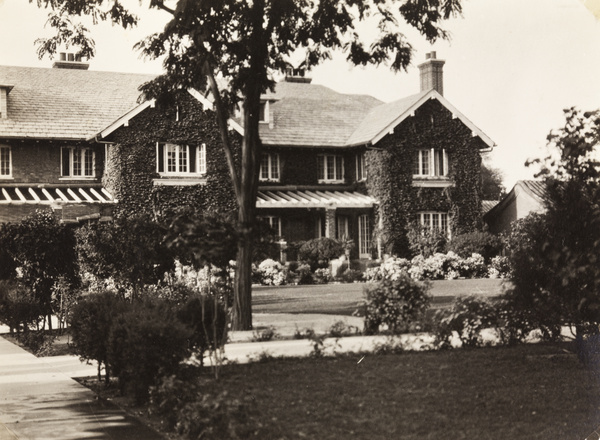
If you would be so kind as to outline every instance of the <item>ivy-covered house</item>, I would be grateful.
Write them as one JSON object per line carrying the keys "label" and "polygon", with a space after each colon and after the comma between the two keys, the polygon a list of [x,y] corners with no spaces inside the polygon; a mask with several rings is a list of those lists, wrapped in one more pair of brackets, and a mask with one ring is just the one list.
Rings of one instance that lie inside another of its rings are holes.
{"label": "ivy-covered house", "polygon": [[[257,203],[258,214],[274,228],[286,242],[296,242],[317,237],[328,237],[354,240],[354,258],[366,258],[392,252],[401,254],[406,248],[406,232],[411,225],[416,224],[454,234],[475,229],[481,222],[480,171],[481,153],[492,148],[494,143],[443,97],[443,63],[432,52],[421,66],[421,92],[387,104],[367,95],[342,94],[314,83],[300,71],[293,71],[262,98],[260,133],[264,148],[259,177],[261,182]],[[162,215],[184,206],[205,210],[234,210],[236,204],[210,98],[193,90],[181,92],[168,103],[144,102],[126,109],[104,125],[100,124],[92,136],[82,136],[96,152],[96,176],[102,176],[103,189],[114,198],[114,215],[131,215],[144,212]],[[229,121],[234,140],[244,130],[235,116]]]}

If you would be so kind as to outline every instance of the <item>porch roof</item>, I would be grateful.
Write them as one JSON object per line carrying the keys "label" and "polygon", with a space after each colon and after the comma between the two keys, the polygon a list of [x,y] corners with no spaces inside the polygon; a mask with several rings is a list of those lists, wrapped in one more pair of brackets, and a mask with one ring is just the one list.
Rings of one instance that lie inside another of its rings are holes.
{"label": "porch roof", "polygon": [[84,186],[26,186],[0,185],[0,205],[34,204],[47,205],[76,204],[113,204],[117,202],[109,192],[102,187]]}
{"label": "porch roof", "polygon": [[369,208],[378,202],[370,196],[356,192],[344,191],[297,190],[275,190],[273,191],[263,190],[258,192],[257,204],[257,208],[353,208]]}

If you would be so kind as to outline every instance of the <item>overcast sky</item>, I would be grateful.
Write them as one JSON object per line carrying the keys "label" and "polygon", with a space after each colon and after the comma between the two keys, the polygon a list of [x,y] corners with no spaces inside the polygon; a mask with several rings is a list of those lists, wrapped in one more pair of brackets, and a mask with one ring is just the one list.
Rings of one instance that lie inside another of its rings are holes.
{"label": "overcast sky", "polygon": [[[502,169],[508,189],[519,179],[531,178],[534,171],[523,166],[526,159],[543,156],[547,135],[551,129],[559,128],[564,121],[562,109],[573,106],[588,110],[600,108],[600,22],[590,10],[600,11],[599,0],[463,0],[463,17],[445,23],[453,39],[431,45],[409,29],[406,33],[415,50],[413,65],[406,72],[392,74],[385,65],[375,68],[350,68],[342,55],[312,71],[313,82],[325,85],[344,93],[370,94],[384,101],[392,101],[420,91],[417,65],[425,59],[425,53],[435,49],[438,58],[446,60],[444,68],[444,96],[460,111],[496,142],[497,146],[489,159],[492,166]],[[47,11],[39,10],[27,0],[0,0],[0,65],[50,67],[51,60],[37,60],[34,41],[48,31],[44,29]],[[96,41],[97,55],[89,69],[160,74],[160,63],[144,61],[132,49],[133,44],[150,33],[160,30],[167,16],[159,11],[149,13],[141,8],[139,28],[127,32],[105,23],[92,30]],[[139,8],[139,0],[123,0],[126,5]]]}

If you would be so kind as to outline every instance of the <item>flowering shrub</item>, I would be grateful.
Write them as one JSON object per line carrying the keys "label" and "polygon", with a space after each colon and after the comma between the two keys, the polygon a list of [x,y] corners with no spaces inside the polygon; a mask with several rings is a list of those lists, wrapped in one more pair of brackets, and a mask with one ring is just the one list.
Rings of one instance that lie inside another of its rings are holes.
{"label": "flowering shrub", "polygon": [[287,275],[287,269],[280,263],[274,260],[270,259],[266,259],[259,264],[258,268],[258,272],[260,276],[260,283],[264,285],[270,285],[277,286],[282,285],[286,283]]}
{"label": "flowering shrub", "polygon": [[474,253],[471,256],[463,260],[461,267],[461,276],[468,278],[479,278],[487,276],[487,267],[484,258],[480,254]]}
{"label": "flowering shrub", "polygon": [[427,294],[428,285],[413,280],[408,274],[402,274],[395,280],[385,279],[366,288],[365,313],[365,333],[370,334],[376,334],[382,330],[382,326],[392,333],[400,333],[413,330],[418,331],[418,325],[423,319],[430,303],[430,298]]}
{"label": "flowering shrub", "polygon": [[330,270],[326,268],[319,268],[314,271],[313,277],[315,284],[327,284],[332,278]]}
{"label": "flowering shrub", "polygon": [[406,274],[411,266],[411,262],[404,258],[396,258],[392,257],[385,260],[380,266],[368,268],[365,273],[365,278],[367,282],[377,282],[386,279],[397,280],[402,274]]}
{"label": "flowering shrub", "polygon": [[490,266],[488,270],[488,274],[490,278],[508,278],[510,275],[510,265],[508,257],[502,256],[497,256],[492,258]]}

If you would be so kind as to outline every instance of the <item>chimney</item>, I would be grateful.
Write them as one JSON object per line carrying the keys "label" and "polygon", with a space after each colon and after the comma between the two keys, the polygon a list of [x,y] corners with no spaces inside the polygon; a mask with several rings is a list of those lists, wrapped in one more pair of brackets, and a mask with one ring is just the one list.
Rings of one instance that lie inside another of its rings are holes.
{"label": "chimney", "polygon": [[14,86],[10,85],[4,85],[0,84],[0,119],[8,119],[8,95]]}
{"label": "chimney", "polygon": [[426,54],[426,61],[418,66],[420,70],[420,77],[421,91],[427,91],[433,88],[443,96],[443,67],[445,60],[436,60],[436,51],[431,52]]}
{"label": "chimney", "polygon": [[60,55],[60,60],[55,61],[52,67],[62,69],[72,69],[87,70],[89,67],[89,63],[83,62],[81,56],[77,54],[61,52]]}

